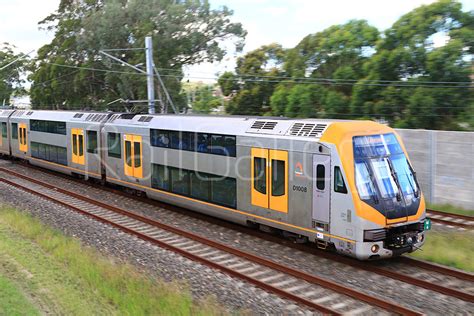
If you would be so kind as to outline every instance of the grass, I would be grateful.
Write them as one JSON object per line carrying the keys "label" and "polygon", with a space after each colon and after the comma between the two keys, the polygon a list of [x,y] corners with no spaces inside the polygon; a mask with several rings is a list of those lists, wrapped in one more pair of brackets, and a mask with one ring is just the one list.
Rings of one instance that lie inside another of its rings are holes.
{"label": "grass", "polygon": [[431,231],[427,233],[426,242],[422,249],[414,252],[410,256],[444,265],[450,266],[470,272],[474,272],[474,243],[471,233],[451,232],[441,232]]}
{"label": "grass", "polygon": [[188,290],[182,290],[183,286],[175,282],[167,283],[147,278],[130,265],[121,264],[101,255],[94,249],[82,246],[80,242],[47,227],[34,218],[8,207],[0,207],[0,314],[27,315],[38,313],[43,314],[60,314],[83,315],[99,314],[142,315],[199,315],[220,314],[224,311],[211,300],[198,303],[194,303]]}
{"label": "grass", "polygon": [[474,218],[474,210],[467,210],[460,207],[455,206],[448,204],[428,204],[426,208],[449,213],[471,216],[473,216]]}
{"label": "grass", "polygon": [[20,289],[13,283],[4,277],[0,276],[0,315],[40,315],[39,311],[35,308],[29,300],[25,297]]}

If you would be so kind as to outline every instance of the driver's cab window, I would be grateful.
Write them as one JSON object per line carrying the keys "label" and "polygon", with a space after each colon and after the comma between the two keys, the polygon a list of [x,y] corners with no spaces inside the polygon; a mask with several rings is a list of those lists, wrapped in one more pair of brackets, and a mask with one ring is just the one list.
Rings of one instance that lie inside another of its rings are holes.
{"label": "driver's cab window", "polygon": [[342,173],[339,166],[335,166],[334,171],[334,191],[339,193],[343,193],[346,194],[347,192],[347,190]]}

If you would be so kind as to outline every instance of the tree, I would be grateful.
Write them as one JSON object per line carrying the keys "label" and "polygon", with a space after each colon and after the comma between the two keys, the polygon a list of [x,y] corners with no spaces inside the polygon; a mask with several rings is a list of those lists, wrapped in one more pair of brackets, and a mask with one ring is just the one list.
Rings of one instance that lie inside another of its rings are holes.
{"label": "tree", "polygon": [[350,114],[349,109],[350,103],[349,98],[342,93],[337,91],[328,91],[325,97],[323,109],[324,109],[324,116],[331,118],[335,118],[350,119],[351,117],[347,115]]}
{"label": "tree", "polygon": [[[441,0],[432,4],[419,7],[400,18],[392,27],[385,31],[385,36],[378,44],[374,56],[364,65],[367,75],[358,82],[359,86],[355,87],[351,107],[353,113],[382,114],[382,118],[399,125],[421,128],[443,128],[443,124],[450,124],[460,115],[465,112],[473,97],[473,89],[437,87],[418,89],[433,82],[463,82],[469,86],[472,55],[474,51],[474,14],[470,12],[463,12],[460,2],[452,0]],[[404,93],[395,98],[393,84],[386,87],[373,85],[373,81],[402,81],[414,87],[403,87]],[[435,46],[432,39],[436,35],[444,35],[447,41],[444,45]],[[398,118],[399,113],[409,114],[411,117]],[[395,106],[391,114],[388,106]],[[382,109],[382,113],[375,113]],[[418,107],[415,102],[420,102]]]}
{"label": "tree", "polygon": [[229,79],[233,79],[234,84],[239,83],[237,94],[227,106],[226,111],[231,114],[250,115],[263,115],[271,112],[270,105],[270,98],[276,86],[276,82],[272,78],[282,75],[281,66],[285,56],[285,52],[280,44],[272,43],[274,44],[265,45],[248,53],[244,56],[239,58],[235,70],[235,75],[232,76],[228,73],[223,74],[218,80],[222,90],[228,92]]}
{"label": "tree", "polygon": [[215,87],[212,85],[201,85],[197,86],[191,87],[187,90],[189,97],[189,102],[191,106],[194,113],[208,114],[222,105],[222,98],[217,97],[215,94]]}
{"label": "tree", "polygon": [[[226,53],[220,46],[221,41],[234,40],[237,49],[241,49],[245,33],[240,23],[232,23],[228,18],[234,13],[226,7],[211,9],[208,1],[132,0],[128,1],[116,0],[105,1],[101,0],[78,1],[62,0],[58,10],[40,23],[55,31],[55,36],[51,43],[41,48],[35,63],[35,73],[30,77],[33,82],[31,92],[33,105],[38,107],[42,104],[48,106],[52,104],[64,108],[82,107],[86,104],[97,107],[119,98],[126,99],[146,99],[146,76],[136,74],[134,70],[122,67],[99,54],[99,50],[118,48],[128,49],[144,47],[144,36],[152,36],[154,45],[154,62],[157,68],[161,70],[165,84],[176,103],[185,104],[185,99],[181,94],[182,66],[204,62],[220,61]],[[144,50],[126,50],[117,56],[133,65],[144,63]],[[100,71],[80,70],[66,67],[88,67],[115,71]]]}
{"label": "tree", "polygon": [[286,85],[282,84],[279,84],[275,89],[270,99],[271,113],[275,116],[281,116],[285,115],[285,110],[287,106],[288,102],[288,97],[290,88]]}
{"label": "tree", "polygon": [[[15,94],[21,94],[25,93],[24,89],[21,85],[25,82],[21,78],[21,74],[25,71],[25,67],[27,63],[27,56],[14,53],[14,46],[7,43],[3,43],[3,47],[0,48],[0,105],[4,104],[9,104],[11,96]],[[13,65],[9,63],[14,62]]]}
{"label": "tree", "polygon": [[[291,90],[286,93],[293,96],[287,100],[288,102],[285,114],[290,116],[307,117],[314,117],[319,114],[329,117],[338,117],[343,116],[347,118],[350,100],[353,90],[351,83],[363,77],[364,73],[363,65],[370,57],[380,34],[377,29],[371,26],[365,20],[352,20],[345,24],[332,26],[320,32],[306,36],[295,48],[289,50],[283,65],[284,73],[291,76],[295,82],[294,85],[285,85]],[[303,87],[296,87],[309,80],[322,82],[316,88],[314,84]],[[285,94],[281,87],[278,91],[279,97]],[[277,96],[274,102],[280,101]],[[334,83],[332,86],[327,83]]]}
{"label": "tree", "polygon": [[232,72],[226,71],[218,78],[218,84],[221,88],[223,95],[228,96],[235,92],[239,89],[238,79],[236,75]]}
{"label": "tree", "polygon": [[364,20],[352,20],[345,24],[332,26],[320,32],[308,35],[293,49],[289,51],[284,66],[285,72],[294,77],[302,77],[309,76],[315,78],[335,78],[334,75],[342,79],[355,79],[362,76],[362,65],[369,58],[371,51],[379,37],[379,32],[375,27],[371,26]]}

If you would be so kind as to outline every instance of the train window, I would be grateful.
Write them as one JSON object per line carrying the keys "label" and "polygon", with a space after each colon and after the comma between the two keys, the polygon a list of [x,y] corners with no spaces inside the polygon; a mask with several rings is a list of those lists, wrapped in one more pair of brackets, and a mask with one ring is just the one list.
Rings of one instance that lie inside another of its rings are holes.
{"label": "train window", "polygon": [[190,176],[191,178],[191,188],[190,195],[195,198],[202,200],[207,201],[209,200],[210,188],[210,184],[209,177],[207,174],[195,172],[191,172]]}
{"label": "train window", "polygon": [[223,135],[212,135],[211,138],[211,146],[210,151],[212,154],[223,155],[227,155],[225,147],[225,136]]}
{"label": "train window", "polygon": [[131,141],[125,141],[125,156],[126,164],[131,167],[132,166],[131,149]]}
{"label": "train window", "polygon": [[211,180],[211,201],[217,204],[228,206],[234,208],[236,207],[236,180],[233,178],[217,177]]}
{"label": "train window", "polygon": [[316,182],[316,186],[318,190],[324,190],[325,188],[325,166],[320,164],[317,165],[316,174],[316,178],[317,176]]}
{"label": "train window", "polygon": [[18,123],[11,123],[12,139],[18,139]]}
{"label": "train window", "polygon": [[207,153],[209,152],[210,138],[209,134],[202,133],[198,133],[197,136],[197,151],[203,153]]}
{"label": "train window", "polygon": [[266,183],[266,158],[254,157],[254,189],[263,194],[267,194],[266,188],[267,184]]}
{"label": "train window", "polygon": [[167,167],[162,165],[152,164],[152,180],[151,178],[152,186],[153,188],[165,190],[169,190],[170,186],[169,171]]}
{"label": "train window", "polygon": [[67,150],[65,147],[61,147],[42,143],[31,142],[31,155],[32,157],[52,162],[57,163],[64,165],[67,165]]}
{"label": "train window", "polygon": [[57,164],[58,158],[58,151],[56,146],[48,146],[48,160],[52,162],[56,162]]}
{"label": "train window", "polygon": [[108,133],[107,143],[108,145],[108,156],[111,157],[117,158],[121,158],[121,145],[120,141],[121,137],[119,133]]}
{"label": "train window", "polygon": [[84,154],[84,139],[83,135],[78,135],[79,154],[79,156],[83,156]]}
{"label": "train window", "polygon": [[182,149],[182,147],[181,132],[177,131],[169,131],[169,147],[175,149]]}
{"label": "train window", "polygon": [[58,147],[58,163],[63,165],[67,165],[68,164],[67,157],[67,149],[63,147]]}
{"label": "train window", "polygon": [[134,167],[137,168],[141,167],[141,143],[139,142],[134,142]]}
{"label": "train window", "polygon": [[38,150],[39,144],[35,142],[31,142],[31,156],[37,158],[38,158]]}
{"label": "train window", "polygon": [[195,149],[195,133],[187,132],[182,132],[181,135],[181,148],[179,149],[190,151],[194,151]]}
{"label": "train window", "polygon": [[51,121],[39,120],[31,120],[30,123],[30,127],[32,131],[60,134],[66,135],[66,123],[64,122]]}
{"label": "train window", "polygon": [[187,195],[189,194],[189,171],[172,167],[169,167],[170,171],[171,181],[171,191],[178,194]]}
{"label": "train window", "polygon": [[150,131],[151,145],[155,147],[163,147],[168,148],[170,143],[169,136],[169,131],[164,130],[160,130],[152,129]]}
{"label": "train window", "polygon": [[73,155],[77,155],[78,154],[77,149],[77,134],[75,134],[72,136],[73,142]]}
{"label": "train window", "polygon": [[235,136],[221,135],[212,135],[211,140],[211,153],[213,154],[229,156],[235,157],[236,149],[236,140]]}
{"label": "train window", "polygon": [[6,122],[2,122],[2,137],[7,138],[8,134],[7,136],[8,133],[7,132],[7,124]]}
{"label": "train window", "polygon": [[97,131],[87,131],[87,152],[90,153],[97,154],[98,152],[98,146]]}
{"label": "train window", "polygon": [[285,170],[285,161],[279,160],[272,160],[272,196],[283,196],[285,193],[285,177],[286,179]]}
{"label": "train window", "polygon": [[334,191],[339,193],[343,193],[345,194],[348,192],[343,178],[342,173],[339,166],[335,166],[334,169]]}
{"label": "train window", "polygon": [[41,143],[40,142],[38,149],[38,158],[46,160],[46,145]]}
{"label": "train window", "polygon": [[236,137],[234,136],[225,136],[225,146],[227,153],[227,155],[232,157],[236,157]]}

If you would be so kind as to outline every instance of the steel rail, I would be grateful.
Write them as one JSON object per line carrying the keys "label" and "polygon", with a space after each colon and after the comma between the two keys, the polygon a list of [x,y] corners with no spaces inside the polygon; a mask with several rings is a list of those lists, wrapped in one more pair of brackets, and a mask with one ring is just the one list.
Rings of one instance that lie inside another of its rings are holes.
{"label": "steel rail", "polygon": [[[31,182],[109,210],[143,222],[193,240],[209,246],[229,253],[267,267],[306,281],[310,283],[316,284],[334,291],[382,308],[389,311],[405,315],[422,315],[417,312],[384,299],[380,299],[336,283],[280,264],[275,262],[252,254],[208,239],[180,229],[158,222],[154,220],[81,195],[15,172],[4,168],[0,167],[0,171],[8,173]],[[332,314],[339,314],[332,310],[323,311],[319,308],[328,309],[296,295],[274,287],[253,278],[244,275],[240,277],[237,272],[221,266],[211,261],[213,266],[225,272],[248,281],[256,285],[269,291],[311,307],[318,310]],[[20,187],[33,194],[40,195],[45,198],[72,209],[76,210],[82,214],[89,215],[103,222],[107,220],[83,210],[77,208],[55,198],[30,189],[5,179],[0,180],[16,187]],[[133,234],[139,237],[140,233],[125,227],[123,227],[126,232]],[[185,256],[194,260],[195,255],[184,251],[189,254]],[[155,242],[156,240],[145,235],[145,240]],[[164,248],[172,250],[173,246],[165,244]],[[112,222],[111,224],[116,227],[122,229],[120,225]],[[199,257],[198,262],[204,259]],[[183,252],[183,250],[178,248],[179,252]]]}
{"label": "steel rail", "polygon": [[265,290],[276,294],[284,298],[289,299],[319,311],[325,314],[334,315],[342,315],[342,314],[324,306],[313,302],[302,297],[275,287],[273,287],[268,284],[219,264],[210,260],[200,257],[189,252],[161,241],[148,236],[119,224],[115,223],[104,218],[88,212],[76,207],[50,196],[21,185],[12,181],[6,179],[0,178],[0,182],[3,182],[27,192],[36,195],[73,210],[84,215],[94,218],[96,220],[119,229],[127,233],[135,236],[141,239],[157,245],[160,247],[179,254],[193,261],[199,262],[212,268],[214,268],[235,277],[242,279],[259,287]]}
{"label": "steel rail", "polygon": [[420,267],[420,268],[436,272],[441,274],[448,275],[464,280],[471,282],[474,282],[474,274],[469,273],[462,271],[449,268],[439,265],[407,257],[398,257],[397,260],[407,265]]}
{"label": "steel rail", "polygon": [[[468,222],[470,222],[474,223],[474,217],[466,215],[457,214],[446,212],[430,209],[426,209],[427,214],[438,215],[438,216],[449,217],[455,219],[459,219]],[[434,217],[430,217],[431,221],[439,223],[444,225],[448,225],[460,227],[467,229],[474,230],[474,225],[461,222],[453,221],[452,221],[448,219],[442,219]]]}
{"label": "steel rail", "polygon": [[[450,288],[406,275],[395,271],[376,266],[377,262],[370,263],[357,261],[358,260],[332,253],[327,252],[312,248],[295,246],[300,250],[312,253],[330,260],[345,264],[362,270],[378,274],[396,280],[443,294],[470,302],[474,302],[474,295],[455,289]],[[421,268],[453,276],[466,281],[472,281],[473,275],[471,274],[448,268],[404,257],[394,258],[407,264],[414,262],[413,264]]]}
{"label": "steel rail", "polygon": [[[349,265],[356,268],[371,272],[410,284],[430,290],[438,292],[442,294],[455,297],[463,300],[470,301],[474,301],[474,296],[470,294],[454,289],[449,288],[390,270],[375,266],[374,264],[363,263],[353,259],[324,251],[320,251],[316,249],[307,247],[303,245],[292,244],[286,245],[306,252],[310,252],[315,255],[321,256],[334,261]],[[415,265],[421,268],[447,275],[453,276],[462,280],[472,281],[473,275],[468,273],[428,263],[405,257],[401,257],[396,259],[409,264]],[[137,197],[119,190],[96,185],[94,187],[118,194],[133,199],[156,206],[179,211],[183,211],[183,208],[142,197]],[[68,176],[33,166],[28,165],[28,167],[47,173],[84,184],[84,180],[74,179]],[[266,234],[258,234],[258,237],[266,239],[271,238]],[[5,170],[8,172],[14,173],[16,172],[6,169],[0,167],[0,171]],[[281,243],[281,240],[277,238],[272,238],[272,241]],[[239,225],[237,229],[242,229]],[[93,185],[89,183],[85,185]]]}

